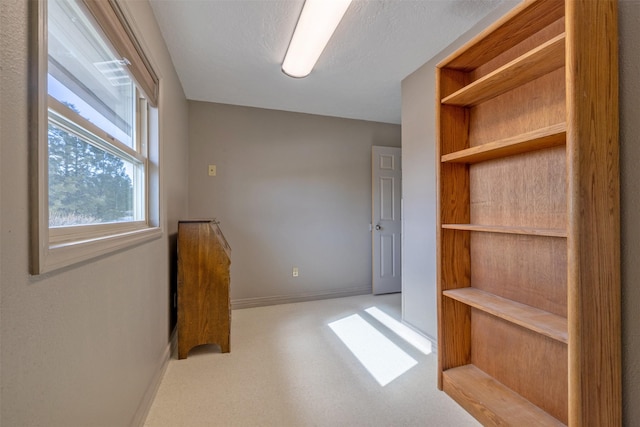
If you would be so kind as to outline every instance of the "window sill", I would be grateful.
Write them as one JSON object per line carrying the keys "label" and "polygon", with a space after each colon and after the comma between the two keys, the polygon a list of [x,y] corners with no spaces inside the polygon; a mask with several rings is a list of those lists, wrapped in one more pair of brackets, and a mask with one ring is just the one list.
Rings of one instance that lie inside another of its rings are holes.
{"label": "window sill", "polygon": [[40,264],[36,274],[40,274],[53,271],[61,268],[66,267],[104,255],[150,241],[158,238],[162,236],[162,230],[158,227],[149,227],[146,228],[98,237],[91,238],[69,242],[51,243],[48,248],[44,248],[44,253],[40,260]]}

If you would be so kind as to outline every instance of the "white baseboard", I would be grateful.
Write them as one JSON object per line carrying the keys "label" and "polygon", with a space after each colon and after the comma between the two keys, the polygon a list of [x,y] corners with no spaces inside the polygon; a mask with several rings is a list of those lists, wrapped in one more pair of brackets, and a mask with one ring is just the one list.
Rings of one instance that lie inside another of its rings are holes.
{"label": "white baseboard", "polygon": [[427,334],[420,329],[409,322],[408,322],[403,318],[401,323],[410,328],[418,334],[420,335],[430,342],[432,346],[432,353],[436,354],[438,346],[437,341],[436,339],[428,334]]}
{"label": "white baseboard", "polygon": [[149,412],[169,363],[169,361],[177,346],[177,328],[175,328],[157,366],[156,372],[145,393],[140,403],[131,423],[131,427],[142,427],[144,424]]}
{"label": "white baseboard", "polygon": [[372,290],[370,285],[366,286],[356,287],[336,290],[304,293],[275,296],[237,299],[231,301],[232,309],[239,309],[291,303],[318,300],[344,297],[370,294]]}

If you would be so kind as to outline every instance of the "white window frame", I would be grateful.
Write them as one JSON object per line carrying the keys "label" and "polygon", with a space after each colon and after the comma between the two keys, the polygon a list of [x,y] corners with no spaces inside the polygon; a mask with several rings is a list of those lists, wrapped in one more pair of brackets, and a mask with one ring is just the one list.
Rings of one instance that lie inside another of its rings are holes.
{"label": "white window frame", "polygon": [[[31,97],[31,121],[30,126],[32,146],[30,162],[31,228],[31,274],[40,274],[66,267],[158,238],[163,234],[160,219],[158,109],[138,102],[137,118],[141,118],[149,125],[142,129],[143,137],[146,141],[145,172],[145,220],[116,223],[49,228],[48,185],[48,113],[50,102],[47,87],[48,54],[47,49],[47,0],[31,2],[30,24],[32,32],[31,47],[33,53],[32,70],[30,77]],[[109,135],[100,135],[100,129],[90,129],[104,140]],[[134,39],[131,45],[140,46]],[[137,152],[130,155],[138,156]],[[77,118],[71,117],[71,121]]]}

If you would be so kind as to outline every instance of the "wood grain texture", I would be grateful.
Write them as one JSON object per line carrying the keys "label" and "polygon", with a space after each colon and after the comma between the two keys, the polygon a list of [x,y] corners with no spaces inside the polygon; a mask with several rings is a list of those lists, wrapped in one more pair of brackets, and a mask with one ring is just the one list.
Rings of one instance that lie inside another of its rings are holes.
{"label": "wood grain texture", "polygon": [[[468,232],[456,230],[441,230],[437,244],[441,262],[438,266],[438,304],[440,315],[438,326],[438,342],[443,344],[438,348],[439,370],[439,388],[442,389],[442,382],[441,372],[449,368],[469,363],[470,357],[470,308],[463,304],[446,298],[441,294],[445,290],[466,287],[470,285],[470,237]],[[450,262],[444,260],[455,260]]]}
{"label": "wood grain texture", "polygon": [[564,122],[532,131],[479,145],[441,156],[441,162],[449,162],[466,163],[471,164],[529,152],[557,146],[564,145],[566,140],[566,125]]}
{"label": "wood grain texture", "polygon": [[567,142],[569,157],[569,265],[568,282],[569,288],[570,374],[570,424],[577,426],[617,426],[622,424],[620,309],[620,261],[618,107],[618,79],[617,2],[613,0],[581,0],[567,2],[566,24],[568,45],[567,58],[568,75],[567,100],[568,105]]}
{"label": "wood grain texture", "polygon": [[230,352],[230,278],[229,274],[230,258],[230,249],[217,225],[212,221],[180,221],[178,227],[178,359],[184,359],[193,347],[204,344],[219,344],[222,352]]}
{"label": "wood grain texture", "polygon": [[[468,167],[463,164],[443,164],[436,161],[437,177],[437,220],[438,224],[436,232],[438,259],[442,260],[454,258],[457,262],[442,264],[437,268],[438,310],[440,320],[438,324],[438,341],[445,343],[438,351],[438,361],[440,368],[438,372],[438,387],[442,390],[442,371],[450,367],[468,363],[470,355],[469,307],[451,300],[444,300],[440,293],[445,289],[468,286],[470,275],[469,242],[469,233],[452,230],[444,230],[439,226],[443,222],[460,222],[465,223],[469,221],[469,176]],[[443,106],[436,109],[438,125],[437,141],[437,159],[442,154],[458,151],[468,147],[468,110],[460,107]],[[436,69],[437,82],[436,100],[438,107],[443,91],[452,92],[468,83],[464,74],[456,71]]]}
{"label": "wood grain texture", "polygon": [[447,314],[441,321],[439,325],[441,329],[441,338],[444,340],[437,350],[443,353],[440,360],[443,372],[451,368],[471,363],[471,306],[454,300],[443,295],[440,302],[443,312]]}
{"label": "wood grain texture", "polygon": [[565,36],[562,34],[492,72],[465,86],[454,93],[442,99],[442,104],[467,107],[476,105],[538,78],[548,73],[564,66],[565,48]]}
{"label": "wood grain texture", "polygon": [[[568,379],[568,346],[556,340],[551,339],[476,309],[472,309],[471,321],[472,347],[471,363],[501,383],[563,423],[567,423]],[[510,425],[520,425],[515,423]]]}
{"label": "wood grain texture", "polygon": [[444,291],[443,294],[448,297],[517,325],[533,331],[566,344],[568,342],[567,325],[567,319],[563,317],[523,304],[471,287]]}
{"label": "wood grain texture", "polygon": [[457,51],[442,61],[438,66],[468,71],[475,69],[508,50],[559,19],[564,15],[564,2],[556,0],[527,0],[515,8],[501,19],[474,38]]}
{"label": "wood grain texture", "polygon": [[565,32],[564,19],[564,15],[552,23],[536,32],[509,49],[502,52],[494,58],[482,64],[468,73],[472,82],[486,75],[491,73],[501,67],[519,57]]}
{"label": "wood grain texture", "polygon": [[530,427],[555,426],[559,427],[565,425],[509,389],[473,365],[464,365],[444,372],[444,390],[470,413],[486,426],[525,426]]}
{"label": "wood grain texture", "polygon": [[565,229],[551,229],[527,227],[494,226],[481,225],[476,224],[443,224],[442,229],[450,229],[493,233],[510,234],[515,234],[529,236],[565,237],[567,237],[567,233]]}
{"label": "wood grain texture", "polygon": [[557,147],[470,165],[470,223],[477,224],[566,230],[566,164],[564,147]]}
{"label": "wood grain texture", "polygon": [[472,147],[549,127],[566,121],[565,84],[565,66],[537,79],[476,106],[469,108],[469,147]]}
{"label": "wood grain texture", "polygon": [[567,270],[567,238],[561,238],[472,232],[471,237],[471,282],[472,286],[499,296],[544,310],[567,318]]}
{"label": "wood grain texture", "polygon": [[[555,418],[550,424],[567,423],[571,426],[621,426],[619,198],[617,4],[615,0],[531,0],[524,3],[438,65],[438,209],[438,269],[440,386],[486,425],[535,425],[536,421],[519,419],[516,402],[523,398]],[[567,340],[560,331],[565,327],[544,328],[565,317]],[[503,396],[503,385],[517,394],[514,399]],[[459,95],[458,104],[471,106],[442,105]],[[532,71],[538,54],[543,71]],[[562,32],[565,36],[563,64],[560,56]]]}

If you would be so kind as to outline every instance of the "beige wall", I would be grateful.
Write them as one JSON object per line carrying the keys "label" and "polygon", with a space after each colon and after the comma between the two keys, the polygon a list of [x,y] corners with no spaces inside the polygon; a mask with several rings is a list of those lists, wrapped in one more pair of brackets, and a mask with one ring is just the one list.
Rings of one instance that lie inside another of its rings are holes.
{"label": "beige wall", "polygon": [[[28,243],[27,0],[0,0],[0,10],[0,425],[12,426],[129,425],[166,355],[169,324],[170,283],[175,275],[171,264],[177,219],[186,217],[188,195],[190,217],[217,217],[233,248],[233,298],[249,303],[271,297],[299,298],[360,290],[370,285],[370,145],[400,146],[399,126],[203,103],[190,103],[187,126],[187,104],[147,2],[129,1],[126,6],[163,80],[161,97],[162,205],[167,231],[162,239],[38,278],[28,275]],[[640,415],[640,321],[640,286],[640,199],[637,192],[640,181],[640,125],[637,101],[640,97],[640,47],[640,1],[628,0],[620,3],[621,73],[622,280],[623,294],[623,384],[625,425],[633,426]],[[429,168],[407,161],[407,155],[428,160],[430,155],[421,135],[433,134],[432,116],[414,111],[425,126],[404,141],[405,171],[416,186]],[[427,199],[404,200],[431,209],[430,191],[410,195]],[[218,177],[208,178],[205,170],[209,163],[218,164]],[[405,268],[418,268],[419,258],[405,261]],[[300,266],[300,278],[291,278],[291,266]],[[412,309],[417,311],[436,304],[427,300]],[[403,102],[403,122],[412,115]],[[411,87],[420,88],[428,78]]]}
{"label": "beige wall", "polygon": [[407,77],[402,82],[402,153],[404,161],[403,180],[404,209],[403,260],[402,282],[403,302],[403,320],[433,339],[437,339],[436,268],[436,200],[435,153],[435,65],[515,6],[517,1],[509,0],[494,10],[445,49]]}
{"label": "beige wall", "polygon": [[0,7],[1,98],[0,103],[1,154],[0,159],[0,252],[0,305],[1,369],[0,424],[4,426],[127,426],[134,420],[147,390],[153,383],[167,353],[169,322],[170,237],[176,230],[175,222],[186,212],[187,164],[187,104],[148,3],[139,1],[127,3],[126,8],[135,20],[136,29],[162,79],[160,99],[162,209],[167,226],[161,239],[75,266],[41,276],[29,276],[28,271],[28,202],[29,194],[27,98],[28,41],[27,0],[1,0]]}
{"label": "beige wall", "polygon": [[[622,0],[619,5],[620,29],[620,120],[621,214],[622,278],[623,364],[623,410],[625,426],[636,426],[640,420],[640,360],[640,285],[640,211],[640,197],[638,192],[640,178],[640,126],[638,101],[640,97],[640,16],[640,0]],[[403,156],[415,159],[430,159],[434,150],[435,123],[433,98],[434,94],[434,68],[440,57],[429,62],[403,81]],[[419,228],[411,228],[410,219],[427,213],[435,203],[435,194],[405,191],[405,201],[406,235]],[[415,185],[419,182],[434,182],[433,164],[427,161],[422,169],[405,162],[405,175],[403,179],[405,185]],[[435,307],[435,286],[428,280],[421,281],[417,278],[412,283],[414,293],[426,292],[431,301],[427,302],[426,307]],[[425,332],[435,337],[435,322],[429,318]],[[418,304],[410,316],[423,316],[416,321],[424,321],[424,311],[420,313]],[[426,94],[426,102],[416,91],[416,87]],[[428,279],[430,273],[415,270]],[[407,242],[405,242],[405,256],[412,257],[416,254],[407,254]],[[408,265],[406,260],[405,267],[416,269],[418,265]],[[417,115],[423,117],[423,121],[412,120]],[[422,249],[416,245],[413,250],[418,251]],[[403,273],[407,277],[406,268]]]}
{"label": "beige wall", "polygon": [[402,139],[403,171],[404,221],[402,282],[403,320],[433,339],[437,339],[436,270],[436,186],[434,170],[435,162],[435,135],[433,131],[433,119],[435,112],[434,73],[431,61],[424,65],[402,81]]}
{"label": "beige wall", "polygon": [[[298,300],[313,297],[370,292],[371,278],[371,145],[400,146],[400,127],[396,125],[201,102],[189,102],[190,162],[189,187],[189,214],[193,217],[217,217],[232,249],[232,299],[236,306]],[[208,177],[207,164],[217,164],[217,177]],[[299,267],[300,277],[292,278],[292,266]]]}

